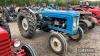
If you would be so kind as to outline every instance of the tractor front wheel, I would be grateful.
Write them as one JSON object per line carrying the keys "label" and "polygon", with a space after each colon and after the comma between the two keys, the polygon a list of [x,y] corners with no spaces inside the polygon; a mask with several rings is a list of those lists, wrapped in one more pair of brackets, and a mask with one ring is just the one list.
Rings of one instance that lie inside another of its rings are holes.
{"label": "tractor front wheel", "polygon": [[66,51],[67,45],[66,37],[65,39],[64,36],[61,34],[56,32],[52,34],[51,35],[49,39],[49,45],[52,51],[56,53],[57,54],[62,54]]}

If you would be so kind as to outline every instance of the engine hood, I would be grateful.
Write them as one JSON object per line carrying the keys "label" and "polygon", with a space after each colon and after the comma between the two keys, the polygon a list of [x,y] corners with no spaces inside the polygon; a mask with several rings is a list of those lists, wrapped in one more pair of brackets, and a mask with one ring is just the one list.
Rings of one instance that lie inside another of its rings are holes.
{"label": "engine hood", "polygon": [[77,11],[72,11],[74,10],[68,11],[56,10],[44,10],[43,12],[42,10],[42,15],[45,16],[53,16],[53,14],[56,18],[57,15],[57,17],[61,15],[65,16],[63,17],[70,16],[79,16],[81,14]]}

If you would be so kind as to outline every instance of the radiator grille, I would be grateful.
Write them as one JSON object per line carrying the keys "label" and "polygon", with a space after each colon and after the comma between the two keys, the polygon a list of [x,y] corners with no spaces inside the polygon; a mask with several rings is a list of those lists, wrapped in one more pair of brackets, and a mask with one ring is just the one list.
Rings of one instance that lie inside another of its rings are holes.
{"label": "radiator grille", "polygon": [[0,41],[0,56],[12,56],[11,45],[10,40],[9,39],[5,39],[5,40]]}

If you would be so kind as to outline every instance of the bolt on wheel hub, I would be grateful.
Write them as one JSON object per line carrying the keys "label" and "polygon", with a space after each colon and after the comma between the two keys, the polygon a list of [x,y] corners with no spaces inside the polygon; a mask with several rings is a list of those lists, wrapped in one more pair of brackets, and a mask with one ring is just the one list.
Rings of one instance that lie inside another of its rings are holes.
{"label": "bolt on wheel hub", "polygon": [[62,46],[60,40],[54,37],[54,38],[51,39],[50,43],[52,48],[56,51],[61,51],[62,50]]}

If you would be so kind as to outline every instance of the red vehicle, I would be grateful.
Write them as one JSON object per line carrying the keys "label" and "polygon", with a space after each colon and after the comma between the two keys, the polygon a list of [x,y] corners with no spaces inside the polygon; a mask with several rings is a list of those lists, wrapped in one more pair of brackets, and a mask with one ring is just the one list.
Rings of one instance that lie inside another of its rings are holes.
{"label": "red vehicle", "polygon": [[83,11],[88,11],[92,13],[92,16],[96,18],[96,23],[99,24],[100,24],[99,22],[100,20],[100,7],[99,6],[95,7],[97,6],[90,6],[88,2],[86,1],[81,1],[80,5],[75,8],[82,10]]}
{"label": "red vehicle", "polygon": [[100,20],[100,8],[91,8],[93,9],[88,9],[88,11],[92,12],[93,17],[97,18],[97,22],[98,21]]}
{"label": "red vehicle", "polygon": [[1,18],[0,19],[0,56],[36,56],[36,54],[35,50],[28,45],[21,44],[21,42],[14,38],[13,40],[11,37],[11,36],[9,28],[6,22]]}
{"label": "red vehicle", "polygon": [[98,20],[98,24],[100,24],[100,20]]}

